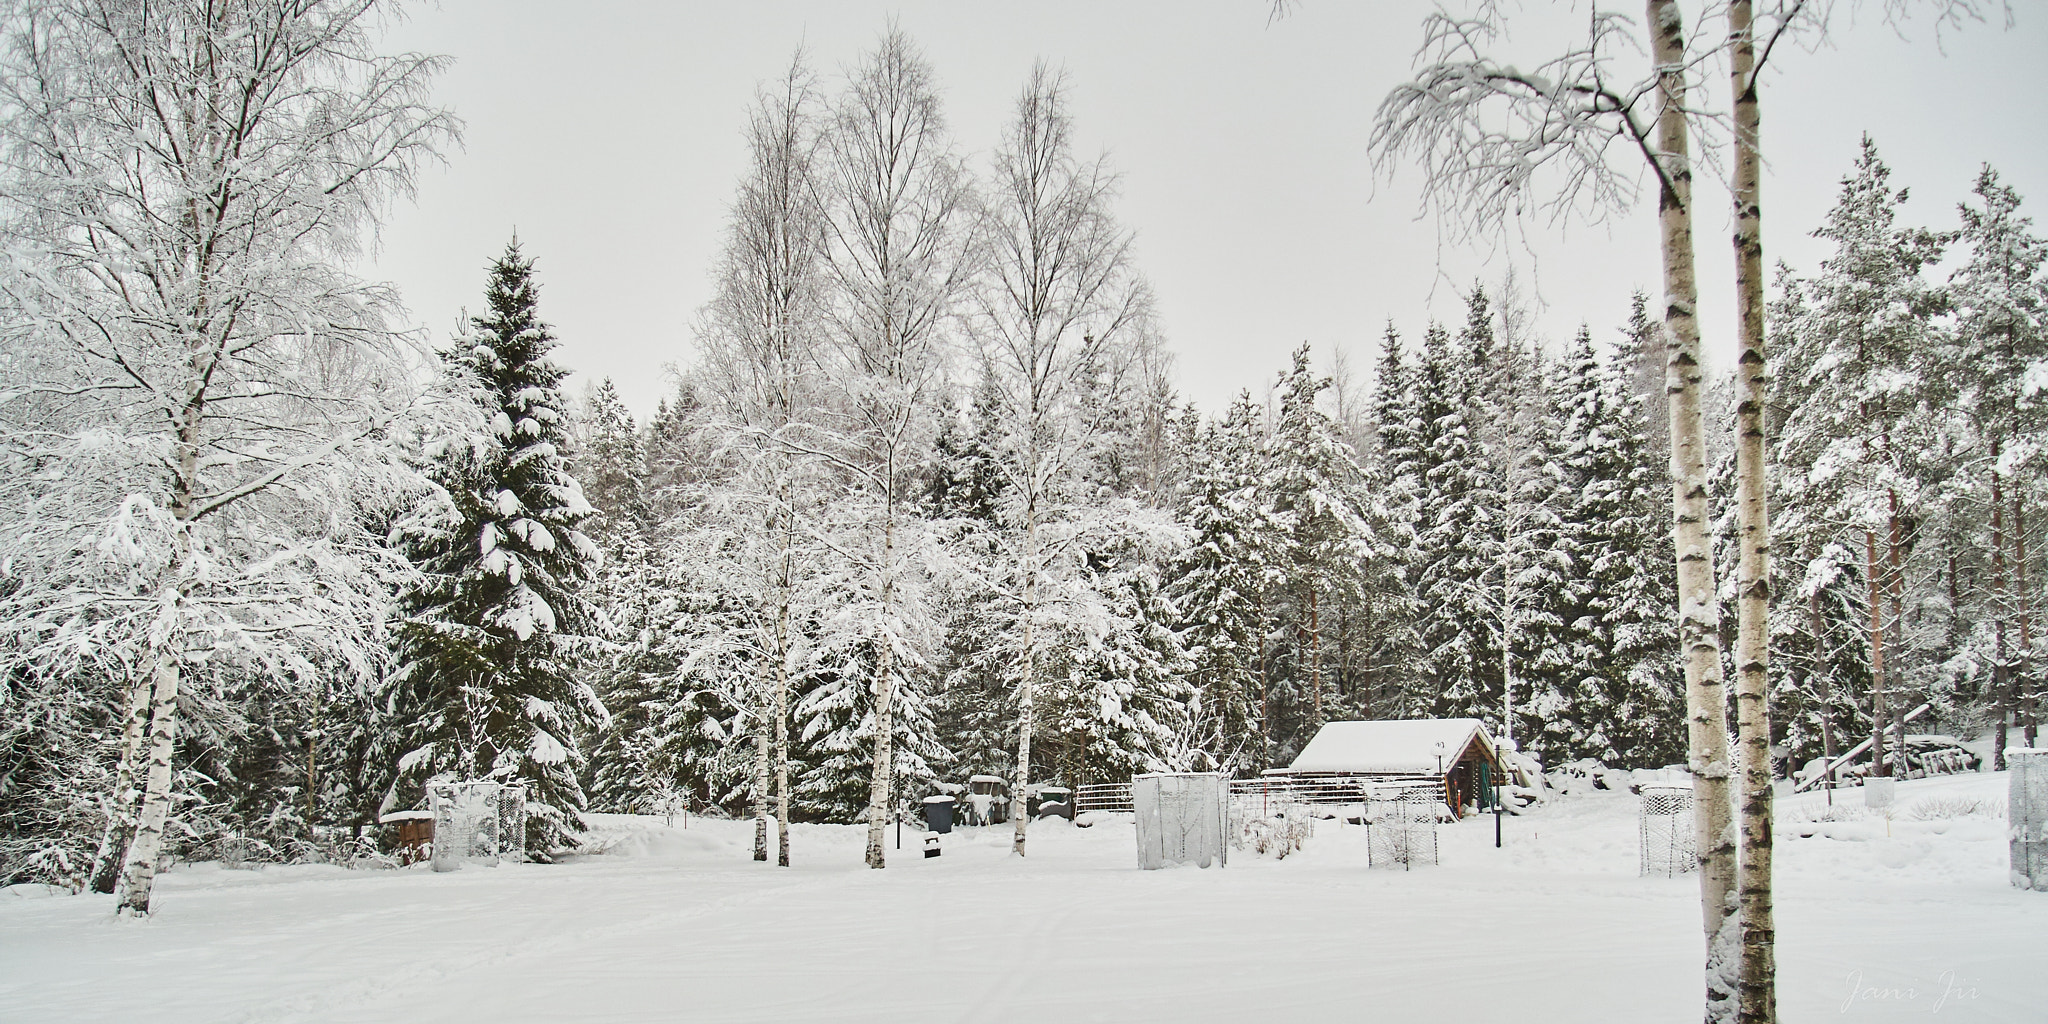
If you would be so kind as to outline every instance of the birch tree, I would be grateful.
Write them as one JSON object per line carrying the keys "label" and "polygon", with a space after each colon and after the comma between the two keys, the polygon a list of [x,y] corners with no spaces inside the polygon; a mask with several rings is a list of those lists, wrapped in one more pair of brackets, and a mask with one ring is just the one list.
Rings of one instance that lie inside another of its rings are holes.
{"label": "birch tree", "polygon": [[11,595],[16,623],[87,617],[127,656],[120,806],[139,809],[122,876],[121,913],[145,916],[168,819],[181,691],[207,648],[276,652],[285,640],[327,634],[341,663],[363,666],[364,648],[333,627],[360,619],[336,607],[365,599],[363,581],[345,574],[322,579],[352,475],[381,458],[374,443],[407,403],[408,341],[387,327],[395,296],[336,269],[365,240],[385,202],[409,192],[415,169],[455,137],[454,120],[424,101],[440,58],[377,55],[370,32],[386,3],[10,3],[0,77],[0,142],[6,157],[10,344],[33,344],[48,357],[36,382],[6,392],[11,443],[38,465],[75,465],[81,474],[32,493],[27,506],[39,529],[7,535],[62,560],[60,549],[109,552],[90,585],[42,588],[84,567],[74,563]]}
{"label": "birch tree", "polygon": [[[1834,4],[1826,0],[1786,0],[1768,5],[1760,18],[1751,0],[1730,0],[1726,12],[1731,115],[1733,230],[1737,301],[1736,498],[1739,546],[1735,695],[1742,760],[1742,959],[1740,971],[1740,1018],[1753,1024],[1775,1021],[1774,928],[1771,900],[1772,802],[1768,692],[1769,687],[1770,539],[1765,411],[1769,386],[1765,333],[1766,316],[1761,197],[1760,79],[1780,41],[1795,33],[1824,36]],[[1973,0],[1936,0],[1930,4],[1944,28],[1983,18],[1989,5]],[[1893,23],[1915,5],[1909,0],[1886,0],[1885,15]]]}
{"label": "birch tree", "polygon": [[876,660],[872,686],[873,746],[866,861],[872,869],[884,867],[884,825],[890,810],[893,776],[891,706],[899,680],[898,664],[908,654],[899,605],[901,532],[911,524],[909,487],[934,427],[933,414],[942,388],[947,325],[963,285],[973,273],[969,183],[951,152],[929,65],[904,33],[893,28],[853,71],[834,114],[827,159],[827,264],[833,288],[834,335],[839,347],[837,429],[844,441],[810,449],[849,473],[871,508],[872,536],[858,557],[868,581],[861,616],[867,621]]}
{"label": "birch tree", "polygon": [[[1692,220],[1691,106],[1687,97],[1706,53],[1690,44],[1676,0],[1648,0],[1641,29],[1625,14],[1595,6],[1586,17],[1585,34],[1561,53],[1524,68],[1489,56],[1505,27],[1496,7],[1466,19],[1440,11],[1425,18],[1416,79],[1393,89],[1381,103],[1371,141],[1377,165],[1384,173],[1411,159],[1423,168],[1425,193],[1445,224],[1463,238],[1491,232],[1518,218],[1595,219],[1637,200],[1637,178],[1630,170],[1647,171],[1657,190],[1665,300],[1664,324],[1681,643],[1686,659],[1689,764],[1695,778],[1703,925],[1708,938],[1706,1013],[1710,1019],[1726,1019],[1735,1009],[1731,899],[1736,887],[1729,758],[1711,546],[1707,531],[1707,487]],[[1621,62],[1646,44],[1652,63],[1648,69],[1628,68]]]}
{"label": "birch tree", "polygon": [[[1082,163],[1073,152],[1062,77],[1040,63],[1032,71],[995,157],[983,228],[989,254],[975,321],[994,383],[1007,412],[1008,437],[997,462],[1007,485],[1009,525],[1016,539],[1005,566],[1020,608],[1017,680],[1017,753],[1011,794],[1021,802],[1030,779],[1043,593],[1051,567],[1072,562],[1049,549],[1042,534],[1049,523],[1062,522],[1061,535],[1077,537],[1075,495],[1067,488],[1089,446],[1081,403],[1092,372],[1124,345],[1148,309],[1148,293],[1129,264],[1131,237],[1110,215],[1116,179],[1103,160]],[[1026,849],[1028,814],[1016,813],[1012,853],[1022,856]]]}
{"label": "birch tree", "polygon": [[[770,727],[756,738],[762,777],[772,756],[778,865],[789,866],[789,732],[792,606],[803,538],[798,514],[816,488],[813,422],[824,324],[826,223],[816,176],[825,136],[814,81],[799,51],[780,80],[758,97],[745,133],[752,164],[729,213],[728,239],[720,270],[720,289],[708,312],[700,370],[719,414],[718,428],[728,444],[747,453],[737,485],[753,495],[774,550],[760,582],[773,633],[765,642]],[[766,816],[757,819],[755,859],[766,860]]]}

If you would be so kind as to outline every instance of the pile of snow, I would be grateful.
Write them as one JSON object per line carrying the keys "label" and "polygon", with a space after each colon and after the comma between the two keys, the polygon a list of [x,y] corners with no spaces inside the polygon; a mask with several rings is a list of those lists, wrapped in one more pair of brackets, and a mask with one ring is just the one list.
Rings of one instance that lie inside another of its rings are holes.
{"label": "pile of snow", "polygon": [[1548,786],[1563,795],[1583,794],[1596,791],[1639,793],[1644,785],[1683,785],[1691,783],[1690,772],[1683,766],[1638,769],[1610,768],[1599,760],[1587,758],[1565,763],[1552,770],[1544,776]]}

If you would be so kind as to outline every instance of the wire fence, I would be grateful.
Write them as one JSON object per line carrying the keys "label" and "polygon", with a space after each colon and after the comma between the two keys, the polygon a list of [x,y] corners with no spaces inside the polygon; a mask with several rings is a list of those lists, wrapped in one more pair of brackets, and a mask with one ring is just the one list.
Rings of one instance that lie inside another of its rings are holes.
{"label": "wire fence", "polygon": [[1697,869],[1696,838],[1693,810],[1695,792],[1689,787],[1665,786],[1643,786],[1640,793],[1639,820],[1640,876],[1674,877]]}
{"label": "wire fence", "polygon": [[[1285,813],[1291,807],[1308,806],[1325,808],[1356,804],[1361,806],[1375,799],[1377,794],[1390,789],[1408,790],[1428,786],[1441,797],[1442,780],[1431,776],[1363,776],[1303,774],[1228,780],[1227,789],[1230,799],[1242,814],[1262,817]],[[1092,811],[1130,813],[1133,807],[1130,783],[1105,783],[1081,786],[1074,790],[1076,813]]]}
{"label": "wire fence", "polygon": [[1419,863],[1433,865],[1438,863],[1437,825],[1439,808],[1443,805],[1440,791],[1432,779],[1419,784],[1378,786],[1374,789],[1364,811],[1368,845],[1368,866],[1375,868],[1399,867],[1406,870]]}

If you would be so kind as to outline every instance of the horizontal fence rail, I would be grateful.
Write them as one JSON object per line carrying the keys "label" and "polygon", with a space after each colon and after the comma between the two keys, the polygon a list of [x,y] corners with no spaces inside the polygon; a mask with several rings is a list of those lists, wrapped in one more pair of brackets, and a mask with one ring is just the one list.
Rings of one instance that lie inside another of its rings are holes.
{"label": "horizontal fence rail", "polygon": [[1109,783],[1080,786],[1074,792],[1076,813],[1095,811],[1132,813],[1134,809],[1131,784],[1127,783]]}
{"label": "horizontal fence rail", "polygon": [[[1266,776],[1228,781],[1228,795],[1242,813],[1263,815],[1282,812],[1286,807],[1304,805],[1340,805],[1365,803],[1391,790],[1423,785],[1442,786],[1442,779],[1428,776],[1352,776],[1334,775]],[[1106,783],[1081,786],[1074,791],[1076,812],[1098,811],[1132,813],[1133,807],[1130,783]]]}

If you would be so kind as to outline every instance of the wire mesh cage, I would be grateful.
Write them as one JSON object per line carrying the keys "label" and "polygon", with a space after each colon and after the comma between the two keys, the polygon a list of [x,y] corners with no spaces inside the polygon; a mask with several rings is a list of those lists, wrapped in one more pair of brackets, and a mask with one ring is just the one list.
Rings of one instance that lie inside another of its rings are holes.
{"label": "wire mesh cage", "polygon": [[1675,877],[1695,870],[1697,866],[1696,835],[1693,812],[1695,795],[1689,786],[1645,786],[1641,789],[1639,811],[1640,876]]}
{"label": "wire mesh cage", "polygon": [[1150,870],[1170,864],[1192,863],[1204,868],[1227,863],[1225,779],[1220,773],[1142,774],[1132,781],[1138,855],[1141,867]]}
{"label": "wire mesh cage", "polygon": [[523,784],[505,784],[500,786],[497,799],[499,851],[500,859],[523,863],[526,859],[527,790]]}
{"label": "wire mesh cage", "polygon": [[1441,789],[1434,784],[1374,787],[1367,795],[1364,819],[1367,832],[1369,866],[1410,869],[1417,863],[1438,864],[1437,830],[1438,810],[1444,803]]}
{"label": "wire mesh cage", "polygon": [[2009,748],[2006,752],[2010,769],[2008,803],[2011,883],[2019,888],[2048,891],[2048,750]]}
{"label": "wire mesh cage", "polygon": [[486,782],[438,783],[429,786],[434,824],[432,861],[435,871],[454,871],[466,862],[495,863],[501,859],[525,860],[525,786]]}

